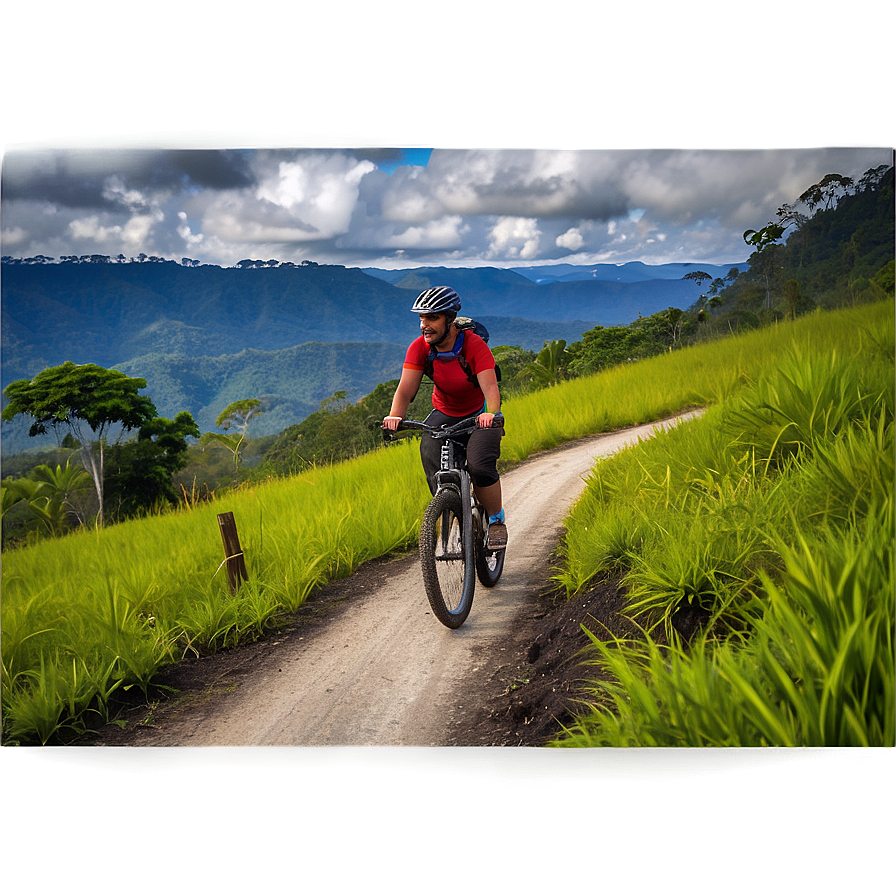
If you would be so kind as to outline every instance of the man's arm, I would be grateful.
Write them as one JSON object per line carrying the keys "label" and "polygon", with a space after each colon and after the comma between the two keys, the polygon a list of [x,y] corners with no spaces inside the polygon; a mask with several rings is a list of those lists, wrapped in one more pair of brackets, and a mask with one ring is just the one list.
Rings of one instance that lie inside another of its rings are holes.
{"label": "man's arm", "polygon": [[486,409],[479,417],[479,427],[491,427],[494,415],[500,412],[501,404],[500,390],[497,381],[494,367],[481,370],[477,375],[477,379],[485,397]]}
{"label": "man's arm", "polygon": [[396,430],[398,425],[404,418],[411,402],[416,395],[423,378],[423,370],[409,367],[403,367],[401,377],[394,396],[389,415],[383,419],[383,429]]}

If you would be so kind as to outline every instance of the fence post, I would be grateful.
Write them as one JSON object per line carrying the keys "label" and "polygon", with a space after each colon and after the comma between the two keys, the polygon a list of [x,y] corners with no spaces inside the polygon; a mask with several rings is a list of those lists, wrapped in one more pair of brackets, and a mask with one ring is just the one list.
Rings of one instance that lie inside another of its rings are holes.
{"label": "fence post", "polygon": [[233,512],[218,514],[218,521],[224,547],[228,579],[231,593],[235,594],[240,582],[249,580],[244,555],[241,548]]}

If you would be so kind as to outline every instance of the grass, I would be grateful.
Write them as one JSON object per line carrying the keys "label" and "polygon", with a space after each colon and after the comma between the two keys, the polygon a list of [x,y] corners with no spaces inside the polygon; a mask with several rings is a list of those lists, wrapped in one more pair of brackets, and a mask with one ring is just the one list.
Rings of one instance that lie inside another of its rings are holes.
{"label": "grass", "polygon": [[[414,442],[404,441],[338,465],[314,469],[296,477],[248,487],[206,504],[195,504],[180,511],[71,535],[5,553],[3,560],[2,646],[3,732],[4,743],[62,742],[109,718],[112,696],[125,688],[146,689],[159,667],[188,655],[203,654],[258,638],[291,614],[322,584],[350,574],[366,561],[412,545],[428,498]],[[793,451],[761,470],[762,445],[777,424],[763,417],[750,432],[683,426],[662,440],[659,461],[628,452],[611,473],[599,476],[571,518],[564,578],[572,592],[596,575],[628,570],[649,614],[663,613],[674,601],[695,600],[717,609],[713,595],[722,595],[720,620],[750,600],[756,575],[778,573],[783,562],[761,520],[779,519],[800,489],[822,488],[815,513],[854,518],[867,511],[855,490],[860,482],[886,481],[878,456],[890,443],[892,426],[877,420],[876,447],[842,426],[815,446],[810,480],[796,485],[779,473],[800,453]],[[501,464],[506,469],[533,453],[579,437],[647,422],[694,405],[720,404],[706,416],[712,420],[748,388],[762,388],[764,371],[776,368],[795,343],[809,345],[817,357],[885,354],[893,311],[885,305],[815,315],[767,330],[691,348],[566,383],[506,403],[507,429]],[[250,577],[234,596],[228,591],[216,515],[234,512]],[[705,519],[676,548],[663,532],[701,508]],[[670,545],[665,566],[632,563],[663,543]],[[652,580],[659,581],[671,597],[657,601]],[[837,478],[846,462],[852,463],[852,483]],[[690,483],[687,500],[677,489],[680,482]],[[691,561],[697,543],[700,562]]]}
{"label": "grass", "polygon": [[[569,520],[558,581],[573,595],[601,576],[619,576],[627,595],[627,614],[641,625],[642,637],[624,644],[592,634],[591,660],[599,670],[590,688],[593,702],[555,742],[561,746],[892,746],[894,742],[894,462],[894,371],[892,343],[868,337],[866,325],[839,331],[840,348],[797,340],[767,372],[695,421],[598,465]],[[695,604],[700,610],[703,628],[685,644],[676,623]],[[892,307],[878,309],[881,333],[892,332]]]}

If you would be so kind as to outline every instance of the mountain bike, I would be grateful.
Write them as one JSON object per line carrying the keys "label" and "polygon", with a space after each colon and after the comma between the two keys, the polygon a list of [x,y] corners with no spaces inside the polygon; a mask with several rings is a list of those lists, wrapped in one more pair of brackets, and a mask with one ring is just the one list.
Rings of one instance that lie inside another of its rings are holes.
{"label": "mountain bike", "polygon": [[[384,430],[384,440],[388,443],[400,432],[420,431],[422,438],[442,439],[439,470],[435,474],[436,486],[435,493],[423,516],[419,536],[420,555],[424,584],[429,603],[436,618],[447,627],[454,629],[463,624],[470,612],[477,578],[486,588],[495,586],[503,573],[505,549],[489,550],[487,546],[488,515],[476,499],[467,467],[465,445],[460,438],[473,432],[478,426],[476,415],[444,427],[435,427],[420,421],[403,420],[395,432]],[[503,426],[503,415],[497,414],[492,426]]]}

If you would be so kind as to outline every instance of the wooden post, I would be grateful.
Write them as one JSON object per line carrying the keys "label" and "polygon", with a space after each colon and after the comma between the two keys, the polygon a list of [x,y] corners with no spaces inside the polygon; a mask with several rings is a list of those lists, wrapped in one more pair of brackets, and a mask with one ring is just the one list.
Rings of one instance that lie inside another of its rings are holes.
{"label": "wooden post", "polygon": [[232,594],[236,593],[240,581],[248,581],[248,575],[244,555],[241,548],[233,512],[218,514],[218,521],[224,547],[229,586]]}

